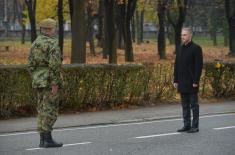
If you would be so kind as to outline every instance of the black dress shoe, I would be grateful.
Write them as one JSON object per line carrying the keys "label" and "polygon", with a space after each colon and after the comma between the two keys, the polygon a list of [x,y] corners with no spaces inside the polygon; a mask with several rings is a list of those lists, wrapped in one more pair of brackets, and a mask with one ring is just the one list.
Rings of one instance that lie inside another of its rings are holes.
{"label": "black dress shoe", "polygon": [[190,130],[192,128],[190,127],[184,127],[176,131],[179,132],[185,132]]}
{"label": "black dress shoe", "polygon": [[190,133],[194,133],[199,132],[199,128],[192,128],[186,132]]}

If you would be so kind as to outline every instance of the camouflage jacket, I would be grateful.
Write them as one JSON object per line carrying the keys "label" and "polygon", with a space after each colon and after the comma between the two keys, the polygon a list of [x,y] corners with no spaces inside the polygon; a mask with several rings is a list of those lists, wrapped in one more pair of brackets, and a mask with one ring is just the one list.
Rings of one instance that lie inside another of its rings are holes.
{"label": "camouflage jacket", "polygon": [[60,50],[58,44],[57,39],[50,37],[42,35],[41,35],[37,37],[37,38],[33,43],[31,48],[30,51],[28,59],[28,67],[32,77],[32,87],[34,88],[38,88],[49,87],[52,85],[56,85],[61,86],[62,84],[61,70],[62,58]]}

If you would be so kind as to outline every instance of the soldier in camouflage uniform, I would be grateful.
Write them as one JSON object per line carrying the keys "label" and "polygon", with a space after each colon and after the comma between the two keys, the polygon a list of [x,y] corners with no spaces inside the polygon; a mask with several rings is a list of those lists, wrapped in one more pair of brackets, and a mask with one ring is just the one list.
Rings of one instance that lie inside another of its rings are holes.
{"label": "soldier in camouflage uniform", "polygon": [[56,29],[56,21],[52,19],[43,19],[40,24],[40,31],[41,33],[33,43],[30,52],[28,60],[28,65],[32,78],[32,86],[37,92],[38,101],[37,105],[38,115],[38,131],[40,134],[40,142],[39,147],[45,147],[43,148],[52,147],[60,147],[64,144],[55,142],[52,138],[51,133],[54,124],[57,119],[59,103],[60,99],[60,94],[62,82],[61,75],[61,70],[62,58],[60,50],[58,44],[56,37],[55,39]]}

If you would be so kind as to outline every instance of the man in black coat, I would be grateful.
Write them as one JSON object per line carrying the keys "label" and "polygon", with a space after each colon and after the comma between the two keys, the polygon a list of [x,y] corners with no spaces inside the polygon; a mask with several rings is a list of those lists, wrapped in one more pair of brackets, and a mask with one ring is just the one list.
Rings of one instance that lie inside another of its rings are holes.
{"label": "man in black coat", "polygon": [[[190,28],[183,28],[181,33],[182,45],[176,54],[176,56],[174,68],[174,85],[178,90],[181,96],[181,101],[183,113],[183,118],[184,124],[183,128],[179,129],[178,132],[186,132],[186,131],[190,133],[198,132],[199,130],[199,108],[198,99],[199,83],[203,65],[203,60],[202,51],[201,47],[193,42],[192,41],[192,32]],[[192,124],[191,126],[191,109],[192,110],[193,117]]]}

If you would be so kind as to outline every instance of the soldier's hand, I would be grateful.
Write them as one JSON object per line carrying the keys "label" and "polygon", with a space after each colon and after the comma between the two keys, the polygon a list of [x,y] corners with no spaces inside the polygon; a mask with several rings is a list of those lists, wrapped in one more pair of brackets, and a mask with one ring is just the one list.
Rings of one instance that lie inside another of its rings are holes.
{"label": "soldier's hand", "polygon": [[174,87],[177,88],[178,87],[178,83],[173,83]]}
{"label": "soldier's hand", "polygon": [[52,85],[52,94],[55,95],[57,94],[58,90],[58,86],[56,85]]}
{"label": "soldier's hand", "polygon": [[193,86],[194,88],[198,87],[198,84],[195,84],[194,82]]}

